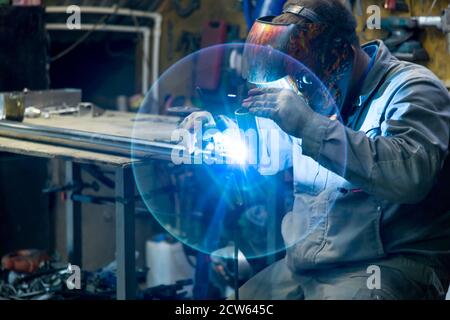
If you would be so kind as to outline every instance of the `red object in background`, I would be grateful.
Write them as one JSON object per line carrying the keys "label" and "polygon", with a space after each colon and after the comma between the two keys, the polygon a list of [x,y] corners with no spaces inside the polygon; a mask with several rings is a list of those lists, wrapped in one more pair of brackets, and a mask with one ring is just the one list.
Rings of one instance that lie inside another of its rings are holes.
{"label": "red object in background", "polygon": [[16,252],[8,254],[2,257],[1,262],[2,268],[8,270],[25,273],[32,273],[38,270],[41,265],[45,262],[50,260],[49,256],[45,252],[38,250],[30,249],[32,250],[20,250]]}
{"label": "red object in background", "polygon": [[396,4],[396,0],[386,0],[384,5],[385,9],[392,10],[392,11],[396,10],[397,6]]}
{"label": "red object in background", "polygon": [[[200,52],[196,67],[196,78],[195,82],[196,86],[206,90],[216,90],[219,85],[221,74],[221,69],[223,53],[223,50],[216,50],[215,54],[201,54]],[[203,29],[201,47],[204,48],[215,45],[224,43],[227,35],[227,25],[225,21],[219,20],[221,21],[210,21],[206,23]]]}

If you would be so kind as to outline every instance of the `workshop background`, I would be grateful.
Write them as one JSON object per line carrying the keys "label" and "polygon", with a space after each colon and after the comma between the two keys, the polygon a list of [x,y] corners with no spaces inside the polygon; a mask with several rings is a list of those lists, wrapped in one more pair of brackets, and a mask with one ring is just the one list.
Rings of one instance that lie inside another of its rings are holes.
{"label": "workshop background", "polygon": [[[113,33],[93,33],[79,43],[81,33],[58,31],[43,32],[44,23],[59,18],[39,13],[39,8],[31,20],[26,13],[18,10],[41,1],[0,1],[0,92],[11,91],[75,88],[81,90],[83,101],[91,102],[107,110],[136,112],[142,100],[142,42],[140,37]],[[41,250],[63,261],[68,261],[66,237],[66,211],[67,191],[57,188],[65,185],[66,166],[64,160],[35,158],[4,152],[0,156],[0,256],[23,249]],[[243,9],[245,0],[122,0],[118,1],[100,0],[69,1],[47,0],[42,2],[46,6],[67,6],[72,5],[109,7],[113,6],[160,13],[163,17],[158,68],[159,75],[185,56],[211,44],[223,42],[241,42],[245,40],[248,28],[248,22]],[[116,218],[114,206],[82,203],[82,252],[83,270],[94,272],[116,260],[115,231]],[[412,32],[396,25],[396,21],[385,21],[384,30],[367,30],[366,25],[367,14],[365,8],[374,4],[382,7],[382,18],[422,16],[440,16],[449,5],[449,1],[417,0],[397,1],[398,8],[385,9],[386,0],[374,1],[362,0],[360,11],[355,0],[354,11],[358,18],[361,42],[366,42],[376,38],[389,39],[393,30],[407,33]],[[416,30],[402,43],[414,40],[410,45],[401,49],[401,53],[430,68],[450,88],[450,68],[447,38],[443,32],[431,26]],[[143,270],[144,278],[147,266],[146,254],[150,247],[159,241],[170,244],[172,240],[165,238],[163,229],[143,206],[137,206],[135,217],[137,268]],[[95,169],[81,171],[81,179],[85,185],[95,186],[90,194],[105,197],[114,197],[114,190],[101,183],[95,184],[98,178]],[[180,97],[169,97],[166,104],[158,106],[156,112],[167,115],[167,108],[178,105]],[[48,66],[37,57],[44,54],[34,48],[48,48],[50,62]],[[162,187],[170,187],[173,181],[155,173]],[[225,26],[225,34],[218,35],[215,29]],[[289,173],[278,178],[289,183]],[[260,262],[256,269],[268,265],[269,261]],[[156,168],[155,172],[163,173],[166,168]],[[111,172],[102,172],[107,178],[111,179]],[[5,74],[17,75],[5,78]],[[167,196],[166,202],[173,201]]]}

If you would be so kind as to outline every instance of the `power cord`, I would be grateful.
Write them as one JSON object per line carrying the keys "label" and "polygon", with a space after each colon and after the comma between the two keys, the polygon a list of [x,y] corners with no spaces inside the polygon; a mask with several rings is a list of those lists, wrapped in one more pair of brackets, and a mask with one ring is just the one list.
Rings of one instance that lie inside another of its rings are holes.
{"label": "power cord", "polygon": [[114,7],[114,11],[112,14],[108,14],[103,16],[97,21],[92,29],[85,33],[76,41],[70,46],[58,54],[50,58],[50,62],[54,62],[60,59],[65,56],[76,48],[86,40],[93,32],[97,30],[100,25],[104,24],[105,21],[110,17],[116,15],[117,11],[118,11],[119,7],[115,5]]}
{"label": "power cord", "polygon": [[437,0],[434,0],[431,6],[430,7],[427,15],[430,16],[433,10],[437,3]]}

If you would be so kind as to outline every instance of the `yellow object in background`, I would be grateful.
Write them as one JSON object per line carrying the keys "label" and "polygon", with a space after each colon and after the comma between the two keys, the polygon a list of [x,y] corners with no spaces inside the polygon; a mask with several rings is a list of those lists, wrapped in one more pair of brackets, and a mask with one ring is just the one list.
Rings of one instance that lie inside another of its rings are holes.
{"label": "yellow object in background", "polygon": [[3,95],[3,114],[2,118],[8,120],[22,122],[24,118],[25,106],[23,93],[19,92],[14,93],[7,93]]}

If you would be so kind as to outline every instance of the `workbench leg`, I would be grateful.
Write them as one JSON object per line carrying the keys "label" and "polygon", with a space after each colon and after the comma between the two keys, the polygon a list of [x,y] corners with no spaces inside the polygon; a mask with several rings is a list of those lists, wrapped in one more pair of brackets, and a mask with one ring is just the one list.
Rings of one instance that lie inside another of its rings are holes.
{"label": "workbench leg", "polygon": [[135,254],[135,240],[134,201],[134,181],[131,167],[121,167],[116,169],[116,176],[115,180],[116,190],[116,249],[117,271],[117,300],[135,299],[136,289]]}
{"label": "workbench leg", "polygon": [[[81,203],[72,200],[72,194],[77,191],[71,190],[67,191],[66,208],[66,246],[69,263],[82,267],[82,226]],[[81,171],[79,165],[71,161],[66,161],[66,184],[71,184],[75,185],[81,183]]]}

